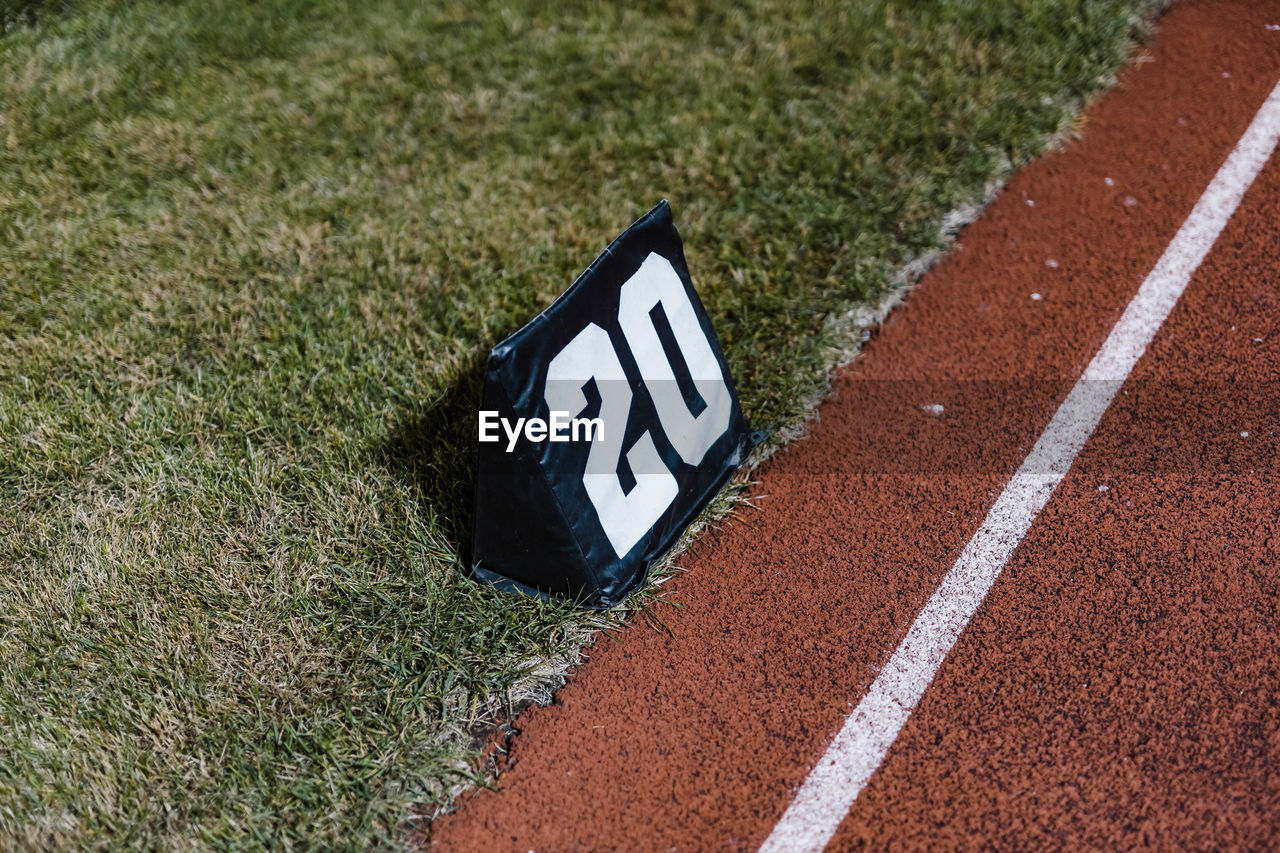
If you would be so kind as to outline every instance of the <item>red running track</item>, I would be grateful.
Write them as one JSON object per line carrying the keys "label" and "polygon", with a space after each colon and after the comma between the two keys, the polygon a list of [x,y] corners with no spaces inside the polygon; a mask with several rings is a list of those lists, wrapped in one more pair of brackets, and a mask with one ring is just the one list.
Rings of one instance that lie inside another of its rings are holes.
{"label": "red running track", "polygon": [[[1088,113],[1083,137],[1022,171],[838,379],[810,434],[761,468],[755,511],[704,540],[669,587],[671,636],[638,625],[599,642],[552,706],[522,713],[499,791],[464,797],[457,812],[435,821],[431,847],[459,850],[758,849],[769,837],[850,713],[869,689],[1196,204],[1280,78],[1280,10],[1276,3],[1185,3],[1168,12],[1150,49]],[[1280,491],[1280,437],[1280,164],[1273,158],[1261,171],[1065,477],[1026,533],[868,783],[832,831],[831,849],[1042,848],[1280,848]]]}

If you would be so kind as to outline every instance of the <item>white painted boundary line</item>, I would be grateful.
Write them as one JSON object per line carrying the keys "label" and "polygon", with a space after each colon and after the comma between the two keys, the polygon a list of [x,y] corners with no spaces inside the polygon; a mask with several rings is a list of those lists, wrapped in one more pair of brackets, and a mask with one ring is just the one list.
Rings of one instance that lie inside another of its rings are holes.
{"label": "white painted boundary line", "polygon": [[1032,523],[1099,422],[1112,399],[1172,309],[1280,139],[1280,83],[1273,90],[1101,347],[945,578],[915,620],[901,644],[825,752],[762,847],[761,852],[822,851],[884,757],[945,658]]}

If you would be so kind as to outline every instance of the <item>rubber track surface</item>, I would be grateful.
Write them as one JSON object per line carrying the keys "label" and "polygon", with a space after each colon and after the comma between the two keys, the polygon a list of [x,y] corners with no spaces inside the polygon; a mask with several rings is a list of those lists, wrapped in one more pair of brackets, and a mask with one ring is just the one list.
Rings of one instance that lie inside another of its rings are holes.
{"label": "rubber track surface", "polygon": [[[755,849],[768,836],[808,773],[956,558],[1280,76],[1280,8],[1276,3],[1182,2],[1168,12],[1145,55],[1089,113],[1080,138],[1021,172],[837,380],[810,433],[763,466],[755,492],[759,506],[700,543],[667,593],[680,609],[661,609],[674,635],[638,625],[600,641],[552,706],[523,713],[497,792],[478,792],[433,826],[433,848],[456,850]],[[1264,169],[1066,478],[1028,533],[832,841],[831,849],[1078,848],[1280,848],[1280,464],[1280,166],[1274,158]]]}

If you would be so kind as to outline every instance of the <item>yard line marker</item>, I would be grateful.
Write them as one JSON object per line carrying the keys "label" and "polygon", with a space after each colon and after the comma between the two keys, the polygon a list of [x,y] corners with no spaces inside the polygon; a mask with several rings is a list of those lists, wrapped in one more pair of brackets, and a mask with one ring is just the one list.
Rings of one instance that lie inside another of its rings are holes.
{"label": "yard line marker", "polygon": [[1060,407],[971,540],[909,629],[908,633],[811,772],[761,849],[762,853],[823,850],[879,765],[944,660],[1015,549],[1101,419],[1114,396],[1166,318],[1280,140],[1280,86],[1276,85],[1101,347]]}

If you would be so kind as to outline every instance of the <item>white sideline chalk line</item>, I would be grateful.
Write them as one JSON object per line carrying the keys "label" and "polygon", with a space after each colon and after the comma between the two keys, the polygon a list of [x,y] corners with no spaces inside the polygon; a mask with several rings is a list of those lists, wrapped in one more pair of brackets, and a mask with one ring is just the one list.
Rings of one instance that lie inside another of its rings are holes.
{"label": "white sideline chalk line", "polygon": [[958,638],[1011,555],[1101,419],[1114,396],[1174,306],[1280,139],[1280,86],[1276,85],[1101,347],[959,557],[913,623],[898,648],[809,775],[761,849],[762,853],[823,850],[882,760]]}

